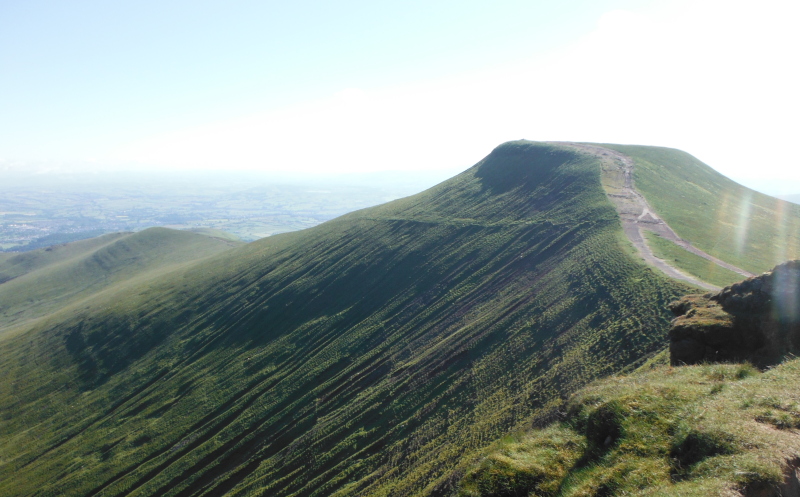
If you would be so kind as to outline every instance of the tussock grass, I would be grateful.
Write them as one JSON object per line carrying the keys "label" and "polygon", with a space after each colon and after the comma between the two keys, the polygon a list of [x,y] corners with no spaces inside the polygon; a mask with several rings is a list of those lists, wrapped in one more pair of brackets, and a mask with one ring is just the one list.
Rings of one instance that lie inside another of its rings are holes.
{"label": "tussock grass", "polygon": [[[715,495],[736,495],[745,490],[783,484],[789,463],[800,455],[800,433],[796,430],[800,416],[799,402],[800,360],[794,359],[761,373],[750,364],[723,364],[677,367],[661,366],[643,369],[631,375],[611,377],[582,389],[570,399],[565,419],[542,430],[529,433],[518,442],[501,442],[462,480],[460,494],[466,496],[535,495],[545,496],[662,495],[700,496]],[[542,470],[529,463],[530,454],[535,454],[541,464],[553,464],[553,470]],[[502,460],[502,466],[492,466],[494,460]]]}

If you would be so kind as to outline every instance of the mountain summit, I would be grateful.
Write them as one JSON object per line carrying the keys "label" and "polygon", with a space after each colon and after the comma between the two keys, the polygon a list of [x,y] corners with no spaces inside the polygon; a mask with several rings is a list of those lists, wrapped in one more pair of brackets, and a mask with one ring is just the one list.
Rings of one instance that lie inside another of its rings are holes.
{"label": "mountain summit", "polygon": [[[715,262],[687,249],[689,245],[737,270],[758,271],[779,255],[798,254],[797,231],[780,230],[800,224],[800,208],[747,191],[684,153],[667,149],[515,141],[503,144],[469,170],[418,195],[352,213],[307,230],[270,237],[186,264],[162,268],[160,277],[137,280],[135,275],[106,292],[0,333],[0,455],[0,491],[5,495],[173,496],[228,495],[446,495],[455,490],[457,469],[502,433],[551,419],[569,394],[593,379],[633,367],[663,348],[671,316],[666,304],[696,288],[691,279],[675,280],[645,260],[628,234],[612,195],[639,193],[656,216],[687,246],[659,237],[653,255],[682,252],[672,265],[698,282],[726,276]],[[710,222],[730,219],[730,205],[715,198],[748,194],[749,210],[737,218],[749,224],[738,248],[714,240],[740,232]],[[760,246],[765,235],[776,236],[773,246]],[[645,239],[651,232],[631,223]],[[772,222],[779,211],[782,225]]]}

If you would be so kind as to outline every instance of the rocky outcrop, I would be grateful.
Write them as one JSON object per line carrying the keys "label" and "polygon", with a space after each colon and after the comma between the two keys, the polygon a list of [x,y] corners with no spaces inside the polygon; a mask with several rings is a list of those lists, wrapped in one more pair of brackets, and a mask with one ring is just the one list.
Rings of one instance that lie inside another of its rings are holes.
{"label": "rocky outcrop", "polygon": [[706,362],[749,361],[761,366],[777,363],[788,353],[800,353],[800,261],[789,261],[762,275],[744,280],[715,293],[687,296],[671,304],[670,308],[676,316],[669,334],[671,364],[676,365]]}

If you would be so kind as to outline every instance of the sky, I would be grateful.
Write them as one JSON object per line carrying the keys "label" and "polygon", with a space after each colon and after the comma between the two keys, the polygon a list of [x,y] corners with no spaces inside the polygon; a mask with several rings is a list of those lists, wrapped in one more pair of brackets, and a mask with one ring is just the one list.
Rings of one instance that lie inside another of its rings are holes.
{"label": "sky", "polygon": [[268,171],[307,175],[380,171],[459,171],[473,165],[503,141],[518,139],[600,142],[668,146],[685,150],[735,180],[774,193],[800,193],[800,163],[793,149],[798,135],[800,72],[798,67],[800,3],[795,0],[711,0],[417,1],[391,2],[357,0],[276,2],[270,1],[30,1],[0,0],[0,169],[45,167],[97,169]]}

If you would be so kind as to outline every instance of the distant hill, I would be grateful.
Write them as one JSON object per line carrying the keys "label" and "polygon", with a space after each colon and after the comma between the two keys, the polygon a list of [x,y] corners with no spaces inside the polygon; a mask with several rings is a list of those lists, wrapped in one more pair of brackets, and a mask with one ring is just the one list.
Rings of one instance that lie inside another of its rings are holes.
{"label": "distant hill", "polygon": [[[179,266],[179,252],[159,277],[136,280],[137,270],[122,284],[14,329],[0,346],[0,492],[4,495],[447,495],[456,490],[455,469],[504,433],[554,418],[569,394],[594,379],[638,366],[662,348],[671,317],[666,303],[694,289],[644,262],[630,242],[604,186],[607,158],[569,145],[520,141],[503,144],[471,169],[420,194],[346,215],[311,229],[270,237]],[[636,162],[636,186],[680,235],[719,258],[757,270],[779,254],[747,233],[771,233],[773,206],[783,213],[786,228],[800,221],[800,212],[733,187],[681,152],[639,147],[628,151]],[[737,226],[717,232],[716,220],[728,221],[738,208]],[[795,252],[794,234],[784,233],[780,247]],[[105,255],[84,262],[104,274]],[[695,201],[705,202],[693,218],[684,214]],[[728,232],[746,234],[720,248]],[[174,251],[156,243],[152,250],[165,256]],[[8,310],[24,309],[31,298],[22,298]],[[729,195],[727,203],[710,198]]]}
{"label": "distant hill", "polygon": [[92,239],[16,254],[2,254],[0,261],[0,338],[3,329],[23,321],[43,316],[85,299],[93,299],[112,292],[120,285],[141,284],[145,279],[163,275],[170,270],[232,248],[235,243],[203,235],[160,228],[152,228],[136,233],[123,233],[111,234]]}
{"label": "distant hill", "polygon": [[778,197],[782,199],[796,204],[800,204],[800,194],[794,194],[792,195],[782,195]]}

